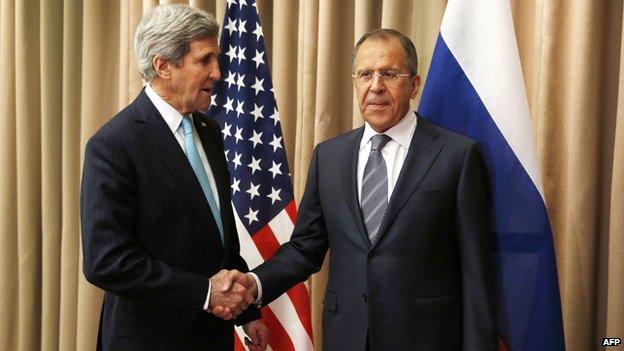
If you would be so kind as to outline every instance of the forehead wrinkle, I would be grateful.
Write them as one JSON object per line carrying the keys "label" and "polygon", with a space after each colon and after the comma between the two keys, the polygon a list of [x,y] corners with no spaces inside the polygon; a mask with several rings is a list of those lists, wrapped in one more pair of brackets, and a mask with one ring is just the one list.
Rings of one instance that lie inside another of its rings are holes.
{"label": "forehead wrinkle", "polygon": [[359,70],[366,69],[376,69],[380,70],[389,69],[396,69],[406,65],[404,54],[403,57],[399,57],[389,50],[385,49],[381,52],[378,52],[381,50],[376,50],[372,51],[372,55],[362,56],[359,54],[369,54],[361,49],[357,56],[356,61],[356,66]]}
{"label": "forehead wrinkle", "polygon": [[[401,45],[400,41],[396,38],[389,38],[381,37],[379,38],[371,38],[362,43],[357,53],[355,62],[357,71],[359,72],[365,69],[375,69],[382,70],[386,69],[401,70],[407,68],[407,57],[405,51]],[[370,67],[371,61],[380,62],[376,67]],[[364,54],[368,55],[365,57],[361,56]]]}

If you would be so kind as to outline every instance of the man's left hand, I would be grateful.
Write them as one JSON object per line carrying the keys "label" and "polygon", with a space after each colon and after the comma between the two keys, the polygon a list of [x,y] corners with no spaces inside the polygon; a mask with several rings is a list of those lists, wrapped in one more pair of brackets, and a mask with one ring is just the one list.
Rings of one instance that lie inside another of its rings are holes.
{"label": "man's left hand", "polygon": [[251,342],[246,341],[245,343],[249,348],[250,351],[262,351],[266,350],[268,342],[269,334],[268,328],[263,324],[261,320],[256,320],[250,322],[243,325],[244,332],[248,335],[251,340]]}

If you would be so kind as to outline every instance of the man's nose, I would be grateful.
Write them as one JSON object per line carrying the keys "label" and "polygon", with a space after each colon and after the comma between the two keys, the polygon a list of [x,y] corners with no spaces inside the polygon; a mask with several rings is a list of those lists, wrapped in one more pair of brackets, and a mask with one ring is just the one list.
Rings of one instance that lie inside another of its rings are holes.
{"label": "man's nose", "polygon": [[385,89],[385,85],[383,80],[380,75],[375,75],[372,77],[371,84],[371,91],[376,92],[380,92],[384,90]]}
{"label": "man's nose", "polygon": [[221,74],[218,61],[216,62],[210,67],[211,71],[210,77],[214,80],[217,81],[221,79]]}

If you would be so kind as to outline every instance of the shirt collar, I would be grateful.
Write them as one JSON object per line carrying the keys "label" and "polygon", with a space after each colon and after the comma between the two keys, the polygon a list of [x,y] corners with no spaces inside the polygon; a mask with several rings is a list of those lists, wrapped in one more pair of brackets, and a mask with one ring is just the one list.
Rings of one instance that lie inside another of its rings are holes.
{"label": "shirt collar", "polygon": [[[410,110],[399,122],[383,133],[398,143],[405,148],[408,149],[416,126],[417,120],[414,112]],[[360,144],[360,151],[364,148],[370,140],[372,136],[379,134],[372,128],[368,122],[365,122],[364,132]]]}
{"label": "shirt collar", "polygon": [[183,115],[156,93],[149,83],[145,87],[145,91],[148,97],[154,105],[167,124],[174,135],[180,126],[183,116]]}

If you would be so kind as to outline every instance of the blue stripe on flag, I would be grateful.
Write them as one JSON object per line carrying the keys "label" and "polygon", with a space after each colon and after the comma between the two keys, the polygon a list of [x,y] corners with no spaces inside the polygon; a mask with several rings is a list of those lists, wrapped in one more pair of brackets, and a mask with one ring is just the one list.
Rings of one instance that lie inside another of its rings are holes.
{"label": "blue stripe on flag", "polygon": [[473,86],[448,48],[443,38],[439,35],[419,107],[420,113],[432,122],[477,140],[481,146],[489,171],[492,200],[491,226],[494,232],[495,247],[494,258],[497,272],[498,320],[501,336],[512,351],[529,350],[564,350],[563,327],[555,258],[551,230],[544,202],[538,190],[493,120]]}

